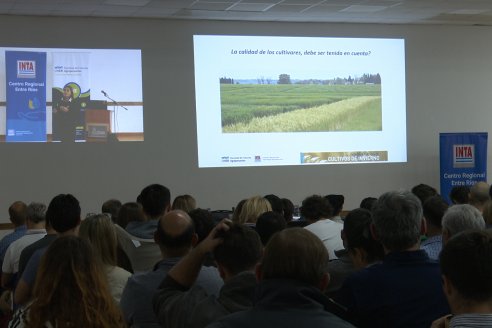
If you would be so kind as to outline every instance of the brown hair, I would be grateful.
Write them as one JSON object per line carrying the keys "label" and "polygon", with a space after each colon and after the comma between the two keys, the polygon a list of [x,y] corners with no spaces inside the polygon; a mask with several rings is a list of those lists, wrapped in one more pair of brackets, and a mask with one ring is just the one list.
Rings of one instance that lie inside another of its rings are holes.
{"label": "brown hair", "polygon": [[328,266],[329,256],[326,248],[319,238],[307,230],[302,228],[290,228],[281,231],[272,236],[265,248],[263,258],[261,263],[262,279],[290,279],[304,282],[314,286],[318,286],[323,276],[328,270]]}
{"label": "brown hair", "polygon": [[104,272],[91,247],[86,241],[74,236],[57,238],[49,247],[41,261],[34,288],[33,295],[34,300],[30,308],[26,327],[43,328],[48,321],[55,327],[59,328],[72,327],[126,327],[121,311],[111,296]]}

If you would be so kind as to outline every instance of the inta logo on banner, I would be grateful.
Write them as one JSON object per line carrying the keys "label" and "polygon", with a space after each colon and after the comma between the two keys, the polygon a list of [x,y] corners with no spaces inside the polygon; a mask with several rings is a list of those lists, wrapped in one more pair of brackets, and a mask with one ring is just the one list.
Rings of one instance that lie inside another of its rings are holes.
{"label": "inta logo on banner", "polygon": [[453,168],[471,168],[475,167],[475,144],[453,144]]}
{"label": "inta logo on banner", "polygon": [[17,60],[17,78],[36,78],[36,62],[33,60]]}

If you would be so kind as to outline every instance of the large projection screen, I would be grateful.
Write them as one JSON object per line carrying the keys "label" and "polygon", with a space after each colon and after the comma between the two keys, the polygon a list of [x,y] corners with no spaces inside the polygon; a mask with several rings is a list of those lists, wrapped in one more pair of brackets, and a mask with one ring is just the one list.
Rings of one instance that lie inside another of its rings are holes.
{"label": "large projection screen", "polygon": [[406,140],[405,53],[404,39],[345,38],[239,36],[194,35],[194,50],[197,129],[199,167],[220,167],[330,164],[381,162],[407,162]]}
{"label": "large projection screen", "polygon": [[0,51],[0,142],[67,142],[144,141],[141,49],[133,49],[30,48],[2,47]]}

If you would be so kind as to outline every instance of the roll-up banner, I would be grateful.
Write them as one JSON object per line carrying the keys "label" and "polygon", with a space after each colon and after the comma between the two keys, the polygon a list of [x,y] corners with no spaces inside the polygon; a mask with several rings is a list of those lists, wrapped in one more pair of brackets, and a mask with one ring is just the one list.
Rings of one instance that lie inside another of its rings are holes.
{"label": "roll-up banner", "polygon": [[53,102],[52,113],[52,127],[53,141],[80,141],[85,139],[84,128],[85,123],[84,114],[85,108],[90,98],[90,79],[89,70],[90,52],[53,52],[53,79],[52,98]]}
{"label": "roll-up banner", "polygon": [[485,131],[481,133],[440,133],[440,168],[441,196],[451,205],[451,201],[449,195],[453,187],[458,186],[464,186],[471,187],[476,183],[482,181],[487,181],[487,145],[488,135]]}
{"label": "roll-up banner", "polygon": [[6,142],[44,142],[47,140],[46,125],[46,52],[12,51],[5,51],[6,75],[6,100],[7,104],[6,109]]}

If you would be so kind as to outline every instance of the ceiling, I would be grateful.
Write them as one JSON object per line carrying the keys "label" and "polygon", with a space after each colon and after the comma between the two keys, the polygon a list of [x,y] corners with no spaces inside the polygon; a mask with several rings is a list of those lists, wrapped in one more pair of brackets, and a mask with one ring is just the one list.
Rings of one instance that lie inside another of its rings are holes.
{"label": "ceiling", "polygon": [[468,25],[492,25],[492,0],[235,0],[89,0],[0,0],[0,15],[70,16],[91,17],[114,17],[221,20],[254,21],[309,22],[358,23],[411,24]]}

